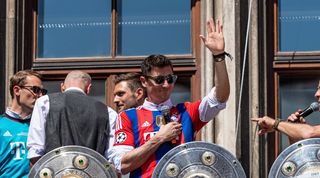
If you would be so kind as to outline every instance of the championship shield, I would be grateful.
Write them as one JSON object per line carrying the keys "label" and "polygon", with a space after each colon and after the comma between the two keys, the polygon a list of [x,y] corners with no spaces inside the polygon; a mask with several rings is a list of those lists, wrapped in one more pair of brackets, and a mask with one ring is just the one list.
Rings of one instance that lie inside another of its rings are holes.
{"label": "championship shield", "polygon": [[53,150],[44,155],[32,168],[29,174],[29,178],[103,178],[115,178],[117,177],[116,173],[114,169],[108,162],[104,157],[97,152],[91,149],[85,147],[79,146],[63,146],[65,147],[60,147]]}
{"label": "championship shield", "polygon": [[244,171],[239,161],[228,151],[220,146],[211,143],[201,142],[195,141],[197,142],[191,142],[177,146],[164,155],[157,165],[153,173],[152,178],[245,178],[246,176]]}
{"label": "championship shield", "polygon": [[293,178],[291,177],[300,178],[320,178],[320,138],[313,138],[309,139],[302,140],[291,145],[281,152],[273,164],[269,172],[269,178]]}

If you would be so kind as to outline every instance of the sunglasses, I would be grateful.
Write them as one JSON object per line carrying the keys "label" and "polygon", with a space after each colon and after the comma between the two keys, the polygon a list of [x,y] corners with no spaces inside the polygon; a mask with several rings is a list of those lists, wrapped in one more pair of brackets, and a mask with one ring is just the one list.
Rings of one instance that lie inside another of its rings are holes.
{"label": "sunglasses", "polygon": [[160,76],[145,76],[148,78],[154,80],[156,84],[161,85],[163,84],[166,79],[169,85],[170,84],[175,83],[178,77],[177,76],[177,75],[170,74],[166,76],[158,75]]}
{"label": "sunglasses", "polygon": [[20,88],[24,88],[28,90],[33,92],[35,94],[39,94],[46,95],[47,94],[47,90],[43,88],[41,88],[37,86],[20,86]]}

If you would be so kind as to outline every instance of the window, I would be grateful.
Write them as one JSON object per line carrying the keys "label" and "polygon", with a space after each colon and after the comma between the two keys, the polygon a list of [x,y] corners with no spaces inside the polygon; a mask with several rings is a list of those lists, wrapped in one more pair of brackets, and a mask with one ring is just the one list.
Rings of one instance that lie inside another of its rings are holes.
{"label": "window", "polygon": [[37,42],[37,57],[42,58],[78,57],[103,56],[110,56],[111,50],[111,0],[94,0],[90,1],[84,0],[47,0],[43,1],[38,1],[38,22],[37,27],[38,31]]}
{"label": "window", "polygon": [[37,49],[36,54],[37,58],[66,58],[71,57],[75,58],[92,57],[109,57],[113,55],[128,56],[137,56],[153,54],[185,54],[189,55],[192,53],[191,48],[191,2],[183,0],[140,0],[136,1],[126,0],[119,0],[115,1],[109,0],[70,0],[66,1],[62,0],[48,0],[44,1],[38,1],[37,42]]}
{"label": "window", "polygon": [[[320,77],[319,68],[320,70],[320,58],[319,54],[320,48],[318,30],[320,27],[320,11],[318,7],[320,2],[316,0],[308,0],[304,1],[292,0],[274,0],[274,1],[269,5],[275,7],[273,14],[269,14],[269,16],[274,16],[274,25],[276,30],[273,38],[276,42],[270,42],[270,46],[274,47],[273,54],[271,54],[273,60],[267,61],[272,63],[272,67],[271,70],[273,75],[270,75],[270,81],[275,81],[275,84],[271,90],[275,90],[275,96],[273,101],[274,109],[274,117],[276,118],[287,119],[288,116],[299,109],[303,109],[307,107],[316,100],[314,96]],[[289,145],[287,137],[283,134],[277,133],[271,145],[275,145],[275,157],[284,149]],[[320,113],[314,113],[307,117],[307,123],[313,124],[320,124],[320,120],[316,119],[320,116]],[[273,6],[272,3],[277,5]],[[269,160],[272,162],[275,160]]]}
{"label": "window", "polygon": [[[319,81],[319,77],[315,76],[309,77],[311,76],[305,76],[304,78],[300,78],[296,77],[282,77],[279,82],[280,83],[279,96],[280,118],[285,119],[294,112],[298,109],[303,109],[309,106],[313,102],[317,101],[314,95],[317,89]],[[307,123],[314,125],[315,124],[320,124],[319,120],[320,116],[320,112],[314,112],[306,118]],[[280,144],[280,149],[281,151],[289,145],[289,141],[287,136],[281,133]]]}
{"label": "window", "polygon": [[278,12],[279,12],[278,22],[279,28],[279,51],[285,52],[288,51],[320,51],[320,36],[318,35],[320,26],[320,1],[316,0],[309,0],[302,2],[298,0],[279,0],[278,6],[279,8]]}
{"label": "window", "polygon": [[[106,97],[105,99],[106,93],[105,80],[97,79],[92,81],[92,85],[89,96],[90,96],[104,103],[106,103]],[[43,82],[44,88],[46,88],[48,91],[48,93],[61,92],[60,85],[63,81],[64,80],[56,80],[54,81],[47,81]]]}
{"label": "window", "polygon": [[113,75],[128,72],[139,72],[142,59],[151,54],[165,54],[172,60],[175,73],[180,77],[172,97],[190,100],[200,99],[200,80],[196,80],[200,77],[200,41],[199,37],[200,29],[200,1],[196,0],[187,1],[183,0],[140,0],[136,1],[124,0],[94,0],[90,1],[82,0],[47,0],[45,1],[33,1],[33,5],[27,4],[25,12],[33,12],[26,15],[26,25],[25,36],[31,36],[31,39],[26,38],[23,47],[26,53],[21,49],[21,56],[24,55],[20,64],[41,72],[45,78],[45,83],[52,83],[48,88],[59,86],[60,81],[70,70],[79,69],[88,72],[92,77],[93,81],[99,81],[99,96],[107,105],[112,105],[112,81]]}

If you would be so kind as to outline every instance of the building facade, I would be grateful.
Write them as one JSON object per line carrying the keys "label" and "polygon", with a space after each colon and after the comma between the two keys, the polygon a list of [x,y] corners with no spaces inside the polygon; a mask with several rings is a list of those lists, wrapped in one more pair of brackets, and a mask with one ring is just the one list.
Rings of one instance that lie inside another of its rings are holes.
{"label": "building facade", "polygon": [[[271,166],[279,153],[288,146],[287,138],[279,133],[270,134],[262,137],[257,136],[257,126],[249,120],[253,117],[266,115],[276,118],[285,118],[299,108],[304,108],[315,100],[313,96],[319,81],[320,57],[317,31],[320,27],[320,17],[319,2],[315,0],[300,1],[296,0],[193,0],[187,1],[183,0],[143,0],[137,1],[115,0],[71,1],[55,0],[38,1],[2,0],[0,4],[0,110],[3,112],[10,101],[8,86],[10,76],[18,70],[31,69],[38,71],[44,75],[44,83],[49,92],[59,91],[59,84],[70,70],[78,69],[85,70],[93,77],[93,96],[113,107],[112,80],[115,75],[127,72],[136,72],[140,70],[140,64],[143,58],[150,54],[159,53],[167,55],[173,62],[175,71],[179,77],[174,94],[175,101],[196,100],[207,94],[214,83],[213,61],[210,52],[206,50],[198,35],[206,33],[205,23],[211,17],[222,20],[227,50],[235,59],[226,61],[231,87],[231,93],[226,109],[219,114],[216,119],[202,129],[199,139],[221,145],[234,154],[240,161],[248,177],[266,177]],[[320,117],[317,113],[310,116],[310,122],[315,124],[319,122],[315,118]]]}

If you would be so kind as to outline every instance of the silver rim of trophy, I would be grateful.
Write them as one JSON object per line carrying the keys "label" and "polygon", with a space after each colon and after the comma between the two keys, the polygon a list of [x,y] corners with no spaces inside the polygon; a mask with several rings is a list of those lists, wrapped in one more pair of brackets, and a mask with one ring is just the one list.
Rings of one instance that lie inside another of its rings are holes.
{"label": "silver rim of trophy", "polygon": [[295,143],[291,145],[282,151],[273,164],[269,172],[269,178],[287,178],[291,177],[304,178],[308,177],[309,178],[316,178],[320,177],[320,138],[313,138],[309,139],[306,139]]}
{"label": "silver rim of trophy", "polygon": [[42,157],[37,162],[32,168],[29,174],[29,178],[81,178],[102,177],[113,178],[117,177],[115,170],[105,158],[97,152],[91,149],[85,147],[79,146],[64,146],[55,149],[49,152]]}
{"label": "silver rim of trophy", "polygon": [[246,177],[244,170],[240,163],[233,154],[228,151],[222,147],[215,144],[204,142],[196,141],[183,144],[176,147],[171,150],[163,156],[157,165],[153,173],[152,178],[195,178],[199,177],[204,178],[242,178]]}

